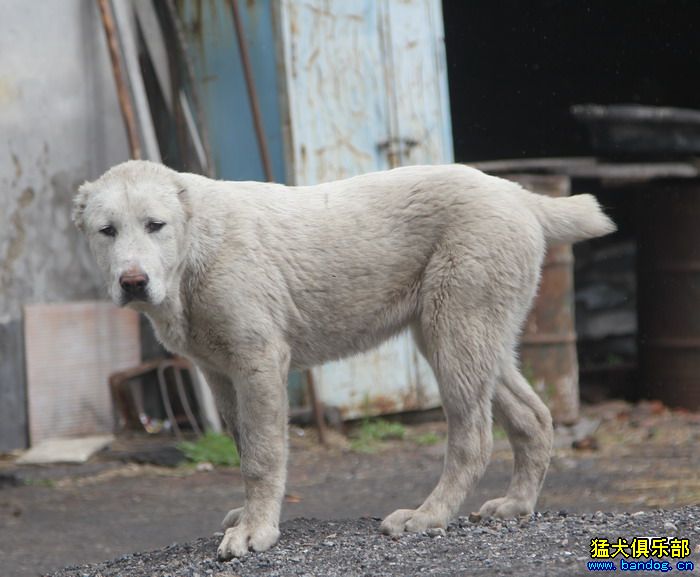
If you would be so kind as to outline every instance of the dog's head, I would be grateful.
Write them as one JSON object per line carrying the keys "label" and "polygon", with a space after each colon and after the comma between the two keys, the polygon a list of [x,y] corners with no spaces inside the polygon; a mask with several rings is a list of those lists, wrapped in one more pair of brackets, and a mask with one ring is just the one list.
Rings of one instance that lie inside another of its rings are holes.
{"label": "dog's head", "polygon": [[81,186],[74,200],[72,219],[77,227],[87,235],[90,248],[107,283],[111,298],[119,307],[130,304],[135,308],[142,308],[144,304],[157,305],[161,304],[171,288],[175,287],[186,246],[186,231],[188,216],[186,193],[180,181],[178,173],[161,165],[145,161],[130,161],[114,167],[94,182],[87,182]]}

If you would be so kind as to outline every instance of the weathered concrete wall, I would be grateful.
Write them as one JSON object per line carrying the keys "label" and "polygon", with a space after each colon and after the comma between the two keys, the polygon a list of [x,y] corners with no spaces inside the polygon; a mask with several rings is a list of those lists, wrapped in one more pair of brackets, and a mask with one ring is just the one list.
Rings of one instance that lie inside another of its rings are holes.
{"label": "weathered concrete wall", "polygon": [[87,247],[70,222],[70,203],[76,187],[85,180],[96,177],[109,166],[127,158],[128,151],[98,10],[93,0],[33,1],[5,0],[0,25],[0,450],[21,446],[26,443],[26,426],[21,327],[22,305],[31,302],[52,302],[93,298],[101,294],[101,280],[94,269]]}

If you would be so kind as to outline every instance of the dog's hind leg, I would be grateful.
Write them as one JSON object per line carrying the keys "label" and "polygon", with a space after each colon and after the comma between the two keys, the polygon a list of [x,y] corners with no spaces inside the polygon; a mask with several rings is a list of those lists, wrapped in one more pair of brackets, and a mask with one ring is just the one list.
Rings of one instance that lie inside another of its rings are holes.
{"label": "dog's hind leg", "polygon": [[519,371],[513,358],[503,369],[494,396],[493,408],[496,421],[505,428],[514,454],[513,476],[506,496],[485,502],[478,513],[482,516],[509,517],[528,514],[533,512],[550,461],[553,431],[550,412]]}
{"label": "dog's hind leg", "polygon": [[[457,512],[466,494],[481,477],[489,460],[492,446],[491,403],[495,380],[504,354],[504,343],[512,343],[515,331],[510,311],[503,307],[498,294],[494,294],[488,287],[491,283],[479,270],[475,272],[447,257],[442,260],[433,274],[434,283],[426,288],[419,334],[416,339],[419,348],[424,350],[437,379],[448,424],[448,438],[442,474],[436,487],[417,510],[402,509],[391,514],[382,522],[382,530],[389,534],[397,534],[407,531],[421,531],[431,527],[444,527]],[[414,334],[419,330],[413,325]]]}
{"label": "dog's hind leg", "polygon": [[444,336],[433,352],[429,343],[430,359],[438,381],[448,426],[447,445],[442,474],[437,485],[421,506],[417,510],[399,509],[385,518],[381,527],[383,532],[394,535],[407,531],[422,531],[431,527],[445,527],[458,510],[466,494],[480,478],[489,460],[492,446],[491,417],[491,396],[493,387],[495,360],[493,351],[500,346],[489,334],[489,329],[479,331],[479,321],[461,325],[461,335],[450,334]]}

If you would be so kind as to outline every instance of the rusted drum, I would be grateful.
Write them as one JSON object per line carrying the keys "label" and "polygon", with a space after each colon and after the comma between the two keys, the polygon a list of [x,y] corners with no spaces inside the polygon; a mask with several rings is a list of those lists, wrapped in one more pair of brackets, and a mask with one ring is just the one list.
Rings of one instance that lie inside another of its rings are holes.
{"label": "rusted drum", "polygon": [[694,181],[660,183],[646,188],[640,196],[640,229],[638,237],[639,351],[641,373],[645,394],[670,406],[683,407],[692,410],[700,409],[700,182]]}
{"label": "rusted drum", "polygon": [[[556,245],[549,248],[544,263],[539,291],[527,320],[521,342],[520,356],[522,373],[549,407],[555,423],[571,424],[577,421],[579,416],[579,378],[576,342],[574,307],[573,256],[571,245]],[[507,177],[534,192],[555,197],[568,196],[570,192],[570,180],[567,176],[551,175],[511,175]]]}

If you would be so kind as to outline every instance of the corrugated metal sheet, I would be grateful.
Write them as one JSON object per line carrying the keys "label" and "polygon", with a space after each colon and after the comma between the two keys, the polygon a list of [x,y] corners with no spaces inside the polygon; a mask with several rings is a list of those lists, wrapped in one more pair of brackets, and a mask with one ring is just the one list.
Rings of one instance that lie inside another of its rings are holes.
{"label": "corrugated metal sheet", "polygon": [[[413,0],[398,2],[383,0],[360,0],[356,2],[337,0],[281,0],[279,22],[283,47],[283,62],[289,117],[289,157],[295,184],[312,184],[403,164],[452,162],[452,148],[440,0]],[[346,418],[438,406],[439,397],[433,375],[408,335],[402,335],[370,353],[347,360],[327,364],[313,371],[324,403],[339,407]]]}
{"label": "corrugated metal sheet", "polygon": [[113,427],[112,407],[107,381],[109,373],[138,364],[140,360],[139,314],[127,309],[119,309],[108,303],[100,302],[78,302],[65,304],[38,304],[25,306],[24,323],[27,371],[27,387],[30,444],[49,438],[112,432]]}

